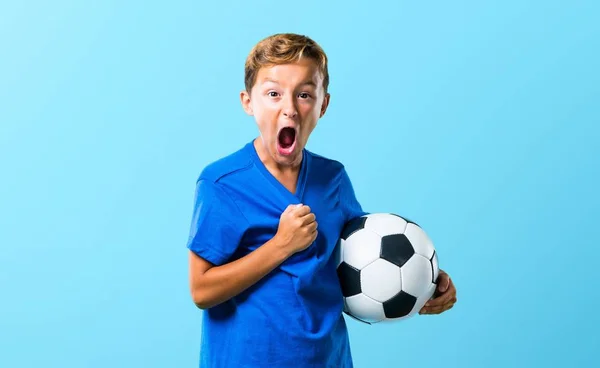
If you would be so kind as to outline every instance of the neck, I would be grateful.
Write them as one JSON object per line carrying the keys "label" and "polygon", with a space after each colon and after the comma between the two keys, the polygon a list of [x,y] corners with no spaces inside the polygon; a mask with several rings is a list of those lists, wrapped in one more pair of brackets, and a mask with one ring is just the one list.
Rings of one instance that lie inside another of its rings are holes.
{"label": "neck", "polygon": [[300,170],[302,158],[302,156],[300,153],[298,160],[291,164],[282,164],[275,161],[264,146],[261,138],[257,137],[254,141],[254,146],[259,157],[261,161],[265,166],[272,174],[276,176],[280,176],[297,175]]}

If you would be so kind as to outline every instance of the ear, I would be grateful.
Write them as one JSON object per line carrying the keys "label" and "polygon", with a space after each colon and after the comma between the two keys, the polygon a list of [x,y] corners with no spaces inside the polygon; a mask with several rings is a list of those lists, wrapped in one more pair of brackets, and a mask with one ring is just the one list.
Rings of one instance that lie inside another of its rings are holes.
{"label": "ear", "polygon": [[328,107],[330,100],[330,95],[331,94],[327,93],[324,98],[321,107],[320,115],[319,118],[323,117]]}
{"label": "ear", "polygon": [[250,99],[250,94],[246,91],[244,90],[240,92],[240,98],[242,106],[245,112],[249,115],[253,115],[253,111]]}

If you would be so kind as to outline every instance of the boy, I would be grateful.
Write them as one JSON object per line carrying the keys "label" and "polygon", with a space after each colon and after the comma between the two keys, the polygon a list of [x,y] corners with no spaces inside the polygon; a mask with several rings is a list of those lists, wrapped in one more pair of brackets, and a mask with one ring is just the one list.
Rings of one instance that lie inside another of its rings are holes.
{"label": "boy", "polygon": [[[326,54],[314,41],[304,36],[292,34],[276,34],[261,41],[251,51],[245,65],[245,90],[240,93],[243,109],[255,118],[260,135],[235,152],[210,164],[202,171],[197,182],[193,219],[187,246],[190,251],[190,287],[193,300],[198,307],[204,310],[200,362],[201,367],[353,367],[346,326],[342,313],[343,301],[332,254],[344,224],[353,218],[365,214],[356,198],[348,175],[341,163],[315,154],[304,148],[318,120],[325,114],[330,98],[327,92],[329,81]],[[452,307],[455,301],[455,290],[447,274],[440,272],[440,296],[431,301],[430,313],[439,313]]]}

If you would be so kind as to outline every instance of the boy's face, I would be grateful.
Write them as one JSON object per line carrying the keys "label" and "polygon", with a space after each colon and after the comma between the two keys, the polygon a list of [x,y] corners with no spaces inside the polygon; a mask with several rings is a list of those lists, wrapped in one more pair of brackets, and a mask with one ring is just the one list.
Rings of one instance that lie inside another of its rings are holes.
{"label": "boy's face", "polygon": [[323,79],[316,63],[308,58],[296,63],[261,68],[258,72],[255,84],[249,94],[244,90],[241,94],[242,105],[245,111],[250,115],[254,116],[261,134],[260,149],[267,159],[278,166],[292,166],[297,165],[301,162],[303,149],[319,118],[323,116],[329,103],[329,94],[325,93],[322,83]]}

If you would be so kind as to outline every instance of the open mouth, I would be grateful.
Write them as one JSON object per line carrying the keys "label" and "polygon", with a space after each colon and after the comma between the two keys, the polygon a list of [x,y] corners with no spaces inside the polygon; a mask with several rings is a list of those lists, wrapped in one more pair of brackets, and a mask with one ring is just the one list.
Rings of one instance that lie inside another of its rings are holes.
{"label": "open mouth", "polygon": [[292,153],[296,145],[296,130],[291,127],[285,127],[280,130],[278,137],[278,150],[280,154],[284,155],[288,155]]}

